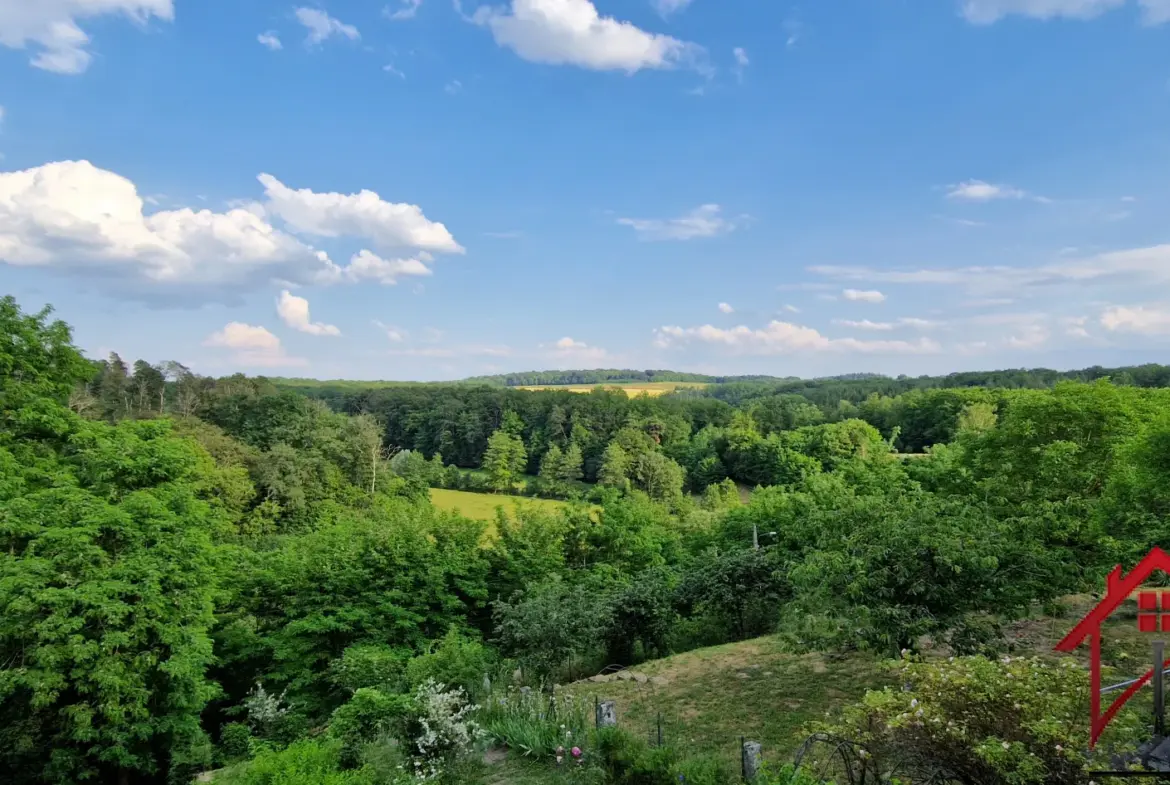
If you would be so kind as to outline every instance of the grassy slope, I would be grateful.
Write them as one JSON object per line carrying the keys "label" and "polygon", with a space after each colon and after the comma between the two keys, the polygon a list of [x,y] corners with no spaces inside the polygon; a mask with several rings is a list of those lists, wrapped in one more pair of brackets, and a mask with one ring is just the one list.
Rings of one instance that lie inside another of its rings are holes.
{"label": "grassy slope", "polygon": [[773,636],[702,649],[639,665],[634,671],[656,679],[640,683],[634,681],[580,682],[572,688],[578,693],[616,701],[620,724],[649,739],[656,731],[657,714],[661,712],[666,740],[696,752],[713,753],[735,760],[741,736],[760,741],[777,759],[788,759],[801,740],[796,734],[804,724],[827,711],[860,698],[866,689],[883,684],[876,659],[865,655],[826,656],[818,654],[796,655],[783,652]]}
{"label": "grassy slope", "polygon": [[[741,735],[761,742],[771,760],[788,761],[803,738],[801,726],[861,697],[866,690],[887,683],[878,658],[865,653],[793,655],[783,651],[772,636],[689,652],[636,666],[632,671],[659,679],[645,681],[577,682],[573,691],[617,703],[620,724],[649,739],[654,734],[657,714],[662,713],[667,741],[696,751],[716,753],[735,761]],[[1140,633],[1136,627],[1136,603],[1132,598],[1106,623],[1103,650],[1106,683],[1135,678],[1150,666],[1151,640],[1160,636]],[[1066,611],[1057,617],[1037,615],[1011,624],[1006,631],[1008,650],[1014,656],[1061,656],[1051,649],[1096,602],[1091,596],[1081,595],[1064,599]],[[1146,689],[1127,705],[1126,711],[1149,711],[1150,697]],[[1085,644],[1073,655],[1088,668],[1088,648]],[[927,649],[927,656],[944,656],[948,651]]]}

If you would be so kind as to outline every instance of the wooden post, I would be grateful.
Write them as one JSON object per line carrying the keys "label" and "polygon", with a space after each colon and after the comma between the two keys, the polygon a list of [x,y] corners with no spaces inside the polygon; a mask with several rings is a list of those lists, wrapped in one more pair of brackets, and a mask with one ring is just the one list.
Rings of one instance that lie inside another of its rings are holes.
{"label": "wooden post", "polygon": [[747,782],[753,781],[759,773],[762,761],[762,746],[759,742],[749,741],[742,741],[742,765],[743,779]]}

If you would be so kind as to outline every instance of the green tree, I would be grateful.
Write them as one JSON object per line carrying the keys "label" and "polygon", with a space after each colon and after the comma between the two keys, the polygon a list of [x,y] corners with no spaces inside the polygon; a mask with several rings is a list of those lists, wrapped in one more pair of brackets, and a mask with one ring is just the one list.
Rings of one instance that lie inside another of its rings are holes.
{"label": "green tree", "polygon": [[649,452],[641,455],[635,460],[632,470],[633,481],[638,488],[645,491],[655,501],[671,504],[676,503],[682,496],[682,492],[685,481],[685,473],[681,466],[660,453]]}
{"label": "green tree", "polygon": [[547,450],[540,463],[539,476],[543,483],[551,489],[559,488],[561,477],[561,470],[564,458],[561,449],[555,444]]}
{"label": "green tree", "polygon": [[527,462],[527,454],[522,440],[517,436],[512,435],[501,428],[490,437],[482,468],[487,472],[490,486],[498,492],[512,492],[517,482],[522,478]]}
{"label": "green tree", "polygon": [[607,447],[603,455],[602,463],[598,475],[598,483],[607,486],[624,489],[629,487],[630,481],[629,476],[632,467],[630,457],[623,447],[616,442],[612,442]]}
{"label": "green tree", "polygon": [[583,457],[581,447],[575,442],[570,445],[557,469],[557,478],[566,483],[577,483],[583,478]]}
{"label": "green tree", "polygon": [[161,370],[142,360],[137,360],[134,365],[133,375],[129,382],[130,393],[134,412],[139,416],[145,416],[156,412],[161,414],[164,408],[165,384],[165,379]]}

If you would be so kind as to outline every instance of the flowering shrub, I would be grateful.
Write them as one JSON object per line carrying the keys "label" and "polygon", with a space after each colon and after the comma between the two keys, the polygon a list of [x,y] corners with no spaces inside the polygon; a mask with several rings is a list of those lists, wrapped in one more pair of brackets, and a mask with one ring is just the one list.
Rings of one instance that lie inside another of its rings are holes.
{"label": "flowering shrub", "polygon": [[[814,729],[858,743],[859,754],[876,774],[917,779],[938,772],[966,781],[998,785],[1063,785],[1088,782],[1089,674],[1072,659],[1053,663],[1040,660],[1005,657],[997,661],[977,656],[930,663],[902,660],[894,666],[905,688],[870,691],[860,703],[846,710],[840,722]],[[1098,746],[1105,751],[1112,745],[1136,746],[1144,718],[1131,709],[1120,713]]]}
{"label": "flowering shrub", "polygon": [[257,683],[255,689],[249,693],[243,702],[247,712],[248,721],[258,734],[263,737],[269,735],[277,724],[287,716],[290,707],[283,705],[285,692],[277,696],[265,691],[261,683]]}
{"label": "flowering shrub", "polygon": [[414,696],[414,715],[410,724],[413,745],[418,755],[415,765],[416,771],[422,778],[431,779],[441,776],[443,764],[466,753],[483,732],[479,725],[467,716],[479,708],[468,702],[462,689],[447,691],[444,685],[429,679],[419,687]]}

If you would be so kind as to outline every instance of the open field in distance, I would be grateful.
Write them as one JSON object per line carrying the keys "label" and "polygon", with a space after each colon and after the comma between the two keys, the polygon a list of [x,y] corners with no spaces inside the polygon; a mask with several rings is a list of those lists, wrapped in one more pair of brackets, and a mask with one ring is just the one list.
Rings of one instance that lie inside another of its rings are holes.
{"label": "open field in distance", "polygon": [[622,383],[568,385],[543,385],[521,386],[514,389],[534,391],[539,390],[559,390],[582,393],[587,393],[598,387],[624,391],[629,397],[636,397],[644,393],[652,397],[660,396],[681,388],[700,388],[707,387],[707,383],[693,382],[634,382]]}

